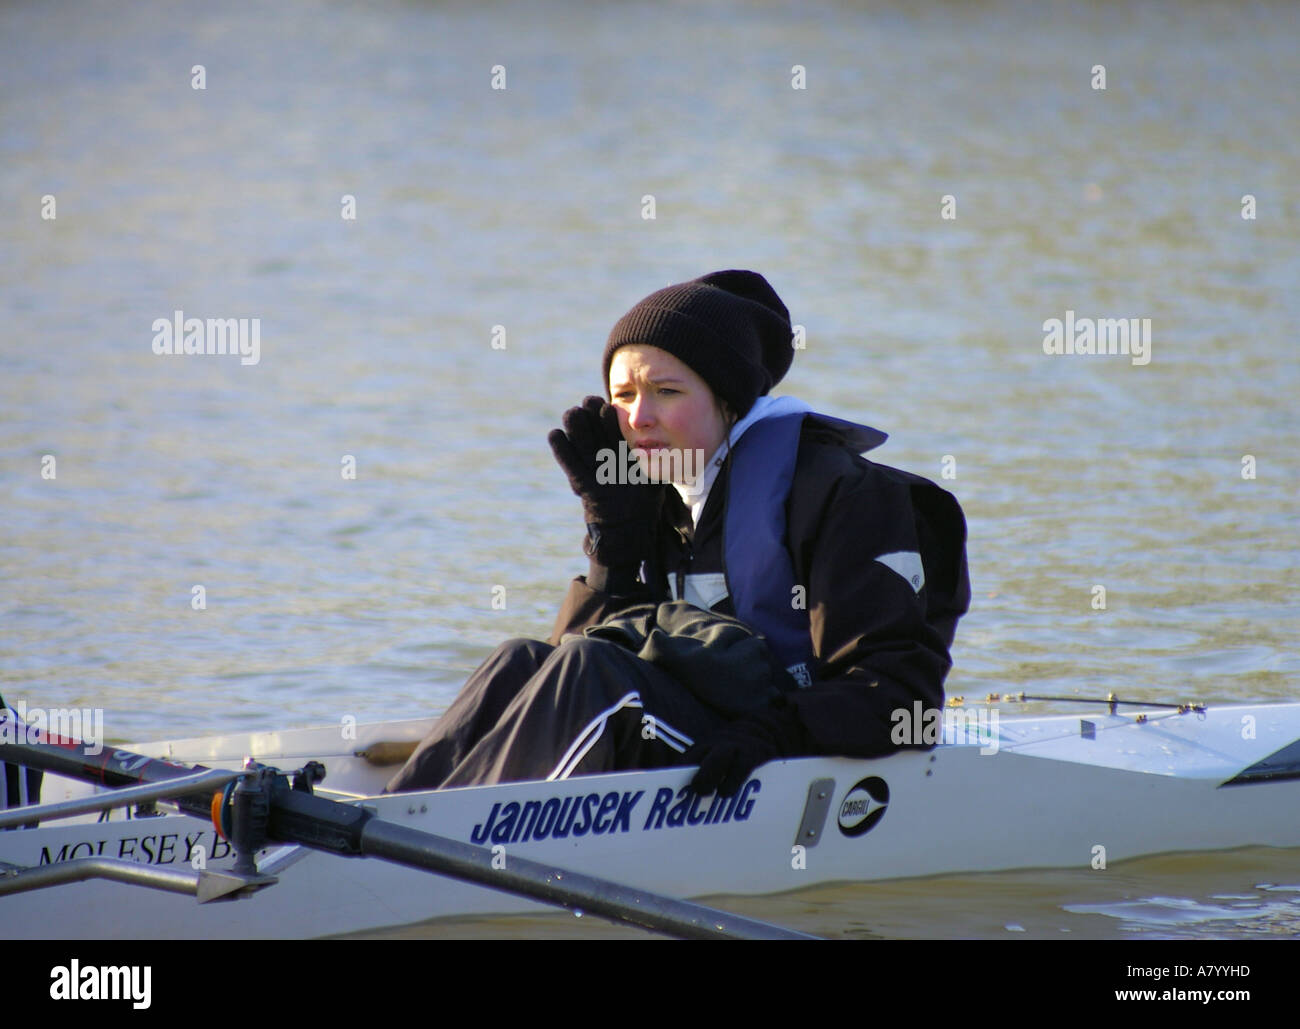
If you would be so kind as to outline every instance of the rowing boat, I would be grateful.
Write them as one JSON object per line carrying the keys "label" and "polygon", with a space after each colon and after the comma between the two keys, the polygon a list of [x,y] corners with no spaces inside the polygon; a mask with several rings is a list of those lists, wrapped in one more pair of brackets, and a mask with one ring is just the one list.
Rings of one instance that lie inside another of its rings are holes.
{"label": "rowing boat", "polygon": [[[392,768],[382,766],[382,754],[424,737],[430,720],[336,726],[132,745],[128,750],[178,764],[237,769],[247,756],[289,771],[319,760],[328,771],[316,794],[371,810],[382,820],[490,849],[496,863],[528,858],[676,897],[775,893],[823,883],[1032,868],[1094,868],[1146,854],[1255,846],[1300,847],[1300,702],[1127,713],[1112,709],[1082,714],[985,718],[978,732],[879,759],[809,758],[769,763],[755,771],[737,796],[696,798],[685,789],[691,771],[670,769],[380,796]],[[9,938],[303,938],[418,922],[433,918],[539,910],[537,901],[367,858],[348,860],[302,846],[271,844],[257,853],[257,871],[275,883],[235,902],[197,903],[195,897],[99,879],[0,896],[0,933]],[[231,868],[236,856],[216,828],[192,817],[125,805],[106,812],[0,832],[0,877],[89,857],[127,859],[156,871]],[[108,791],[73,779],[47,774],[41,803],[71,801]]]}

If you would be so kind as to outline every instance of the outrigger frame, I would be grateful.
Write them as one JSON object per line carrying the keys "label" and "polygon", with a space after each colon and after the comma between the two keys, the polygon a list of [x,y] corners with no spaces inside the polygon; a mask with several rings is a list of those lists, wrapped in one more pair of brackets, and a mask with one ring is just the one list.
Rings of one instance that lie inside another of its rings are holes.
{"label": "outrigger frame", "polygon": [[108,878],[158,889],[195,894],[202,901],[235,897],[272,884],[276,879],[258,874],[254,856],[270,842],[290,843],[343,856],[373,858],[466,881],[686,939],[814,939],[808,935],[696,904],[514,856],[500,868],[491,850],[379,819],[374,810],[314,795],[312,785],[324,777],[324,768],[316,761],[291,774],[249,760],[240,772],[176,764],[119,749],[103,748],[98,755],[79,741],[58,738],[18,721],[17,741],[0,742],[0,760],[119,789],[93,798],[19,809],[0,817],[0,827],[168,798],[185,814],[212,821],[231,842],[238,857],[232,873],[164,871],[117,859],[89,858],[65,862],[61,868],[19,869],[0,865],[0,895],[90,878]]}

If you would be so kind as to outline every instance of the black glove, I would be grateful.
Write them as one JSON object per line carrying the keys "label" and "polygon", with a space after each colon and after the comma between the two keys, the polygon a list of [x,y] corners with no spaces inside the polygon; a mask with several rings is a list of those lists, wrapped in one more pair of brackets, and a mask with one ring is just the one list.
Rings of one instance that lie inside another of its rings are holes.
{"label": "black glove", "polygon": [[700,765],[689,789],[702,796],[716,791],[723,796],[732,796],[743,786],[752,771],[760,765],[775,758],[804,756],[813,752],[810,741],[798,717],[797,710],[782,697],[767,705],[725,724],[688,749],[684,756],[684,763]]}
{"label": "black glove", "polygon": [[650,555],[654,529],[659,517],[666,487],[661,484],[638,484],[598,481],[601,451],[612,451],[615,461],[608,467],[621,470],[619,443],[624,442],[619,428],[617,410],[597,396],[588,396],[580,406],[569,409],[563,416],[563,429],[551,430],[548,440],[556,459],[568,478],[573,492],[581,499],[588,530],[587,552],[595,564],[625,572],[630,569],[634,579],[636,569]]}

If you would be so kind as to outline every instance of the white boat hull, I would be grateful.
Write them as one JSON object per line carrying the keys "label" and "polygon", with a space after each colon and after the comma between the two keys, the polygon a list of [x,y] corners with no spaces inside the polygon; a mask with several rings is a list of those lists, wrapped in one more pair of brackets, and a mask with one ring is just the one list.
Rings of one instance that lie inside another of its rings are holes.
{"label": "white boat hull", "polygon": [[[736,800],[694,802],[683,789],[692,772],[675,769],[365,798],[379,817],[454,839],[496,848],[499,861],[521,856],[677,897],[775,893],[820,883],[1029,868],[1093,868],[1145,854],[1255,846],[1300,847],[1300,703],[1217,708],[1204,714],[1096,715],[1001,719],[996,739],[903,753],[873,761],[816,758],[776,762],[757,770]],[[435,917],[537,910],[542,906],[511,895],[370,859],[347,859],[291,846],[264,851],[258,865],[281,881],[249,898],[201,905],[192,898],[98,880],[0,898],[0,934],[8,938],[300,938],[416,922]],[[180,814],[129,821],[116,812],[109,822],[65,822],[0,833],[0,862],[29,867],[93,854],[184,868],[201,852],[211,868],[230,864],[231,856],[210,825]],[[430,724],[424,721],[358,727],[357,740],[341,740],[338,728],[137,746],[132,750],[213,766],[234,766],[246,753],[288,770],[316,757],[330,769],[324,787],[372,795],[392,770],[372,768],[350,754],[375,739],[419,738]],[[800,832],[811,794],[824,793],[826,811],[813,836]],[[47,776],[45,802],[84,792],[82,785]]]}

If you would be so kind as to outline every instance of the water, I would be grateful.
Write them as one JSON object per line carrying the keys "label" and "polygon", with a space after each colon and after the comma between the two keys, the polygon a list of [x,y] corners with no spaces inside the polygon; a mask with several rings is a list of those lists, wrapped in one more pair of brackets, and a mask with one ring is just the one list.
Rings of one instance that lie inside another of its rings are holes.
{"label": "water", "polygon": [[[719,267],[753,267],[768,275],[808,337],[780,391],[892,433],[877,459],[945,480],[968,511],[974,608],[960,626],[949,692],[973,697],[1004,690],[1211,701],[1293,698],[1300,670],[1296,324],[1300,323],[1298,24],[1291,5],[835,5],[581,5],[107,5],[14,3],[0,10],[0,621],[0,690],[35,705],[103,707],[109,735],[121,740],[436,713],[502,637],[547,634],[566,579],[582,570],[580,513],[543,441],[563,409],[598,389],[599,350],[613,321],[648,291]],[[1217,910],[1216,894],[1252,895],[1290,935],[1300,927],[1286,896],[1260,893],[1228,858],[1201,858],[1203,876],[1177,894],[1159,869],[1139,896],[1100,895],[1071,877],[1009,877],[1035,897],[1028,912],[979,881],[955,880],[977,936],[1008,924],[1102,934],[1170,896]],[[261,360],[154,355],[152,323],[179,310],[196,317],[260,318]],[[1043,354],[1044,321],[1078,316],[1152,319],[1152,361]],[[877,884],[836,893],[823,932],[860,923],[908,936],[906,925],[867,917],[899,885]],[[953,924],[944,907],[921,907],[919,934],[946,935]],[[1224,935],[1224,918],[1177,922],[1179,933]],[[1294,884],[1294,854],[1260,879]],[[1106,66],[1106,90],[1090,88],[1095,64]],[[1241,218],[1243,194],[1255,196],[1257,218]]]}
{"label": "water", "polygon": [[[889,882],[819,886],[777,896],[703,898],[711,906],[830,939],[1098,940],[1294,939],[1300,919],[1300,887],[1295,885],[1296,851],[1264,848],[1244,848],[1215,855],[1168,855],[1120,863],[1105,870],[1056,870],[931,877]],[[647,938],[645,931],[561,912],[534,916],[444,919],[416,925],[353,934],[353,938],[380,939],[514,937],[527,938]]]}

